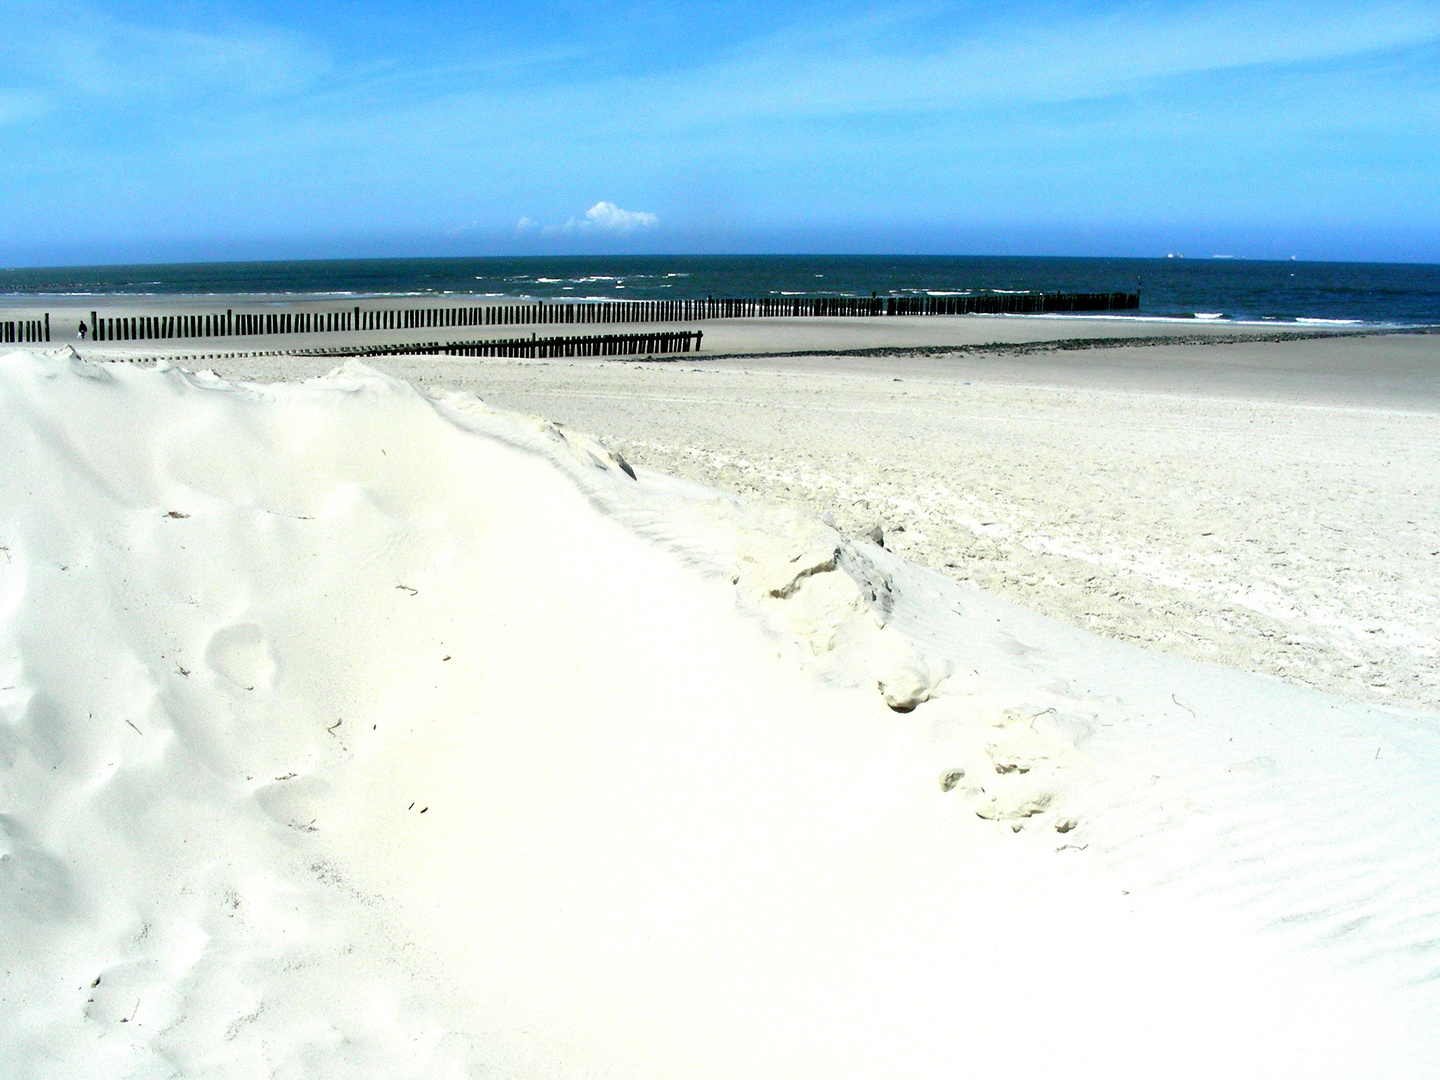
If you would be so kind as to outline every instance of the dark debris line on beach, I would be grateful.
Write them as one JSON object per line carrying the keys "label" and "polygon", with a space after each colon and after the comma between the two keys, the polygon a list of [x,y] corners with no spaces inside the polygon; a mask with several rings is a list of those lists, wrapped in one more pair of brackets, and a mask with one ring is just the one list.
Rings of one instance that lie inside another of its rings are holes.
{"label": "dark debris line on beach", "polygon": [[[172,315],[103,316],[97,311],[90,311],[89,332],[93,341],[157,340],[371,331],[395,331],[457,327],[543,325],[591,325],[682,322],[724,318],[803,317],[874,317],[919,315],[1020,314],[1138,310],[1139,294],[1118,292],[1091,294],[1018,293],[920,297],[744,298],[579,302],[547,302],[429,307],[365,307],[354,305],[343,309],[257,312],[235,311]],[[47,314],[45,340],[50,340]]]}
{"label": "dark debris line on beach", "polygon": [[1362,338],[1391,336],[1440,334],[1440,327],[1382,328],[1368,330],[1308,330],[1252,333],[1057,339],[1026,342],[996,342],[953,345],[887,346],[848,349],[826,348],[777,352],[763,351],[737,352],[706,355],[705,360],[741,359],[754,357],[781,358],[827,356],[880,357],[917,356],[952,356],[962,354],[988,354],[1027,355],[1067,351],[1186,345],[1215,346],[1254,343],[1269,343],[1332,338]]}

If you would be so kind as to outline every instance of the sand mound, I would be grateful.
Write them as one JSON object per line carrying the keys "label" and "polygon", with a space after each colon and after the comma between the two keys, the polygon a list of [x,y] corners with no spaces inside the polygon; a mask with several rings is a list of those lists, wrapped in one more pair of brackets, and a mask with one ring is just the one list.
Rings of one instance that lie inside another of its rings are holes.
{"label": "sand mound", "polygon": [[214,377],[16,354],[0,359],[0,849],[0,1052],[14,1076],[675,1076],[1424,1076],[1434,1058],[1437,845],[1436,735],[1424,722],[1096,641],[957,587],[819,522],[636,470],[592,438],[451,394],[432,398],[354,364],[304,386],[233,386]]}

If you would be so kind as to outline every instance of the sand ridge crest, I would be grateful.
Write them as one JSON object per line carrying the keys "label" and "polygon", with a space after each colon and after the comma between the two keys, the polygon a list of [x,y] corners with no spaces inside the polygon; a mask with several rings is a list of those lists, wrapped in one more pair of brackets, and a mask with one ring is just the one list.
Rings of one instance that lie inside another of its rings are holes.
{"label": "sand ridge crest", "polygon": [[[916,644],[884,626],[893,603],[890,581],[856,543],[830,524],[785,506],[727,498],[714,491],[695,492],[673,485],[641,482],[627,485],[620,476],[636,481],[636,473],[624,459],[599,440],[538,416],[518,421],[542,439],[536,446],[563,469],[603,512],[675,552],[687,562],[736,586],[737,603],[788,643],[786,655],[830,679],[871,684],[892,708],[907,712],[928,698],[950,670],[940,657],[926,657]],[[489,433],[511,427],[502,437],[514,439],[515,418],[494,411],[473,395],[440,391],[432,396],[438,405]],[[350,378],[373,374],[355,361],[336,372]]]}

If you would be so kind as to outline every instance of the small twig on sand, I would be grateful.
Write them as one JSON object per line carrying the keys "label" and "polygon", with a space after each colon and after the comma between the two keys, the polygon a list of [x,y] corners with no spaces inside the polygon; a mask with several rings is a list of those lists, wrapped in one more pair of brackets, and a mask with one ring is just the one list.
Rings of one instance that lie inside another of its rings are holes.
{"label": "small twig on sand", "polygon": [[129,1023],[133,1021],[135,1016],[138,1014],[138,1007],[140,1003],[140,999],[138,998],[132,1013],[129,1017],[121,1018],[120,1023]]}
{"label": "small twig on sand", "polygon": [[127,718],[123,721],[139,734],[143,737],[143,732]]}
{"label": "small twig on sand", "polygon": [[1175,704],[1184,709],[1191,714],[1192,718],[1198,718],[1198,717],[1194,710],[1180,701],[1176,695],[1172,692],[1172,700]]}
{"label": "small twig on sand", "polygon": [[1053,706],[1036,713],[1027,718],[1029,722],[1029,726],[1033,731],[1033,723],[1035,719],[1042,715],[1046,715],[1048,713],[1056,713],[1057,711]]}
{"label": "small twig on sand", "polygon": [[326,727],[327,732],[333,734],[338,727],[343,723],[343,719],[338,719],[335,723]]}
{"label": "small twig on sand", "polygon": [[407,591],[413,596],[418,594],[418,590],[403,584],[397,584],[396,589]]}

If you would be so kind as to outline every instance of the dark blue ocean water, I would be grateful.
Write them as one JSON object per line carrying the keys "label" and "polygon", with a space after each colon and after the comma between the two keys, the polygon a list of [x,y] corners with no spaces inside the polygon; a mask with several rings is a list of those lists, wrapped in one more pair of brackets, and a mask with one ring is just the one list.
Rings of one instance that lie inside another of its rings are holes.
{"label": "dark blue ocean water", "polygon": [[1141,290],[1141,316],[1291,321],[1316,320],[1408,325],[1440,325],[1440,265],[1157,259],[901,256],[569,256],[565,257],[404,259],[161,265],[0,270],[0,293],[28,295],[261,294],[372,296],[430,295],[638,299],[708,297],[921,295],[989,291],[1091,292]]}

